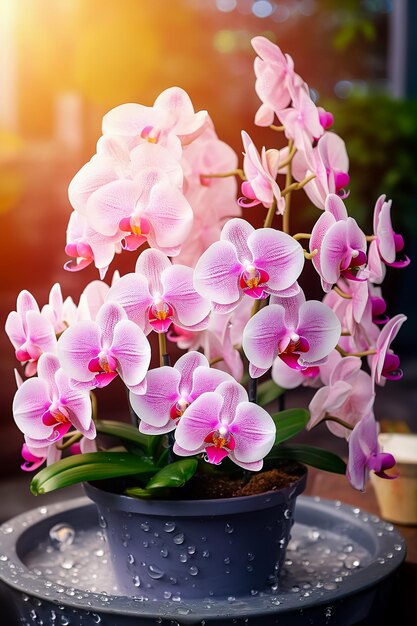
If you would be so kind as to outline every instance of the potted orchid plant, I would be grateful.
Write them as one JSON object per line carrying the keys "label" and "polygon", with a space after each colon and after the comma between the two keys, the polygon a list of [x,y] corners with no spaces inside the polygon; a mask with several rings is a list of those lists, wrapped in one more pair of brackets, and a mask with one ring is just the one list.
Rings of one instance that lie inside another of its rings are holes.
{"label": "potted orchid plant", "polygon": [[[165,593],[167,548],[161,537],[175,535],[170,549],[181,551],[185,533],[199,548],[204,566],[174,565],[170,578],[190,597],[201,593],[189,577],[204,571],[213,595],[244,592],[262,585],[283,557],[291,525],[295,497],[305,485],[305,470],[295,461],[346,475],[355,489],[363,490],[370,471],[385,479],[396,460],[380,449],[373,407],[376,386],[401,377],[400,362],[391,345],[406,318],[400,314],[389,320],[380,288],[387,266],[405,267],[410,260],[400,257],[405,243],[391,226],[391,203],[383,195],[375,202],[373,234],[367,235],[347,212],[348,158],[343,140],[332,130],[333,114],[316,106],[303,79],[295,72],[292,59],[264,37],[254,37],[256,90],[261,102],[254,124],[271,128],[271,137],[286,137],[287,146],[260,150],[243,130],[243,164],[240,170],[235,152],[218,138],[207,111],[195,112],[187,93],[176,87],[165,90],[152,105],[122,104],[105,115],[96,154],[75,176],[68,187],[72,209],[67,232],[68,271],[76,272],[93,263],[101,276],[83,290],[78,304],[63,298],[59,284],[52,286],[49,302],[41,309],[29,291],[21,292],[5,326],[27,380],[16,374],[18,386],[13,405],[14,420],[24,435],[22,470],[33,471],[46,464],[32,479],[31,490],[36,495],[82,481],[97,504],[123,585],[134,592],[146,568],[148,593],[157,597]],[[96,414],[94,394],[120,376],[128,390],[133,423],[101,420]],[[348,463],[329,451],[287,442],[291,437],[324,421],[334,435],[348,441]],[[291,233],[290,196],[302,189],[319,212],[311,232]],[[299,282],[305,263],[312,263],[322,283],[324,301],[307,300]],[[282,393],[303,384],[317,388],[308,408],[283,410]],[[138,253],[135,272],[103,282],[114,256],[124,250]],[[255,229],[244,217],[246,207],[259,206],[265,210],[264,227]],[[147,541],[132,548],[133,537],[153,527],[155,539],[150,562]],[[221,560],[204,560],[205,527]],[[150,369],[152,334],[158,337],[160,366]],[[272,415],[264,408],[278,398],[280,410]],[[173,352],[185,351],[174,363]],[[242,195],[236,202],[238,179]],[[270,371],[270,378],[258,383]]]}

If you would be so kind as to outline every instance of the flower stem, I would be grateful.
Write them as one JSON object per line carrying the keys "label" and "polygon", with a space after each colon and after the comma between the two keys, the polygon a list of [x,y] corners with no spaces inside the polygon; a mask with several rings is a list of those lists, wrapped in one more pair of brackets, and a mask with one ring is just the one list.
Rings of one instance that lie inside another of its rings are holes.
{"label": "flower stem", "polygon": [[333,288],[333,289],[337,294],[343,298],[348,299],[352,299],[352,296],[349,294],[340,289],[339,287],[335,285]]}
{"label": "flower stem", "polygon": [[369,350],[353,353],[346,352],[346,351],[342,349],[339,345],[336,345],[335,349],[344,357],[349,356],[364,357],[374,355],[377,353],[376,350]]}
{"label": "flower stem", "polygon": [[349,424],[343,420],[334,416],[328,416],[322,419],[321,422],[330,421],[337,423],[343,427],[349,430],[353,430],[353,426]]}
{"label": "flower stem", "polygon": [[286,180],[286,185],[282,192],[281,193],[282,196],[286,196],[288,195],[293,191],[295,191],[301,189],[312,180],[317,176],[314,174],[312,174],[307,177],[301,181],[296,183],[287,183],[287,181]]}
{"label": "flower stem", "polygon": [[281,132],[285,130],[285,127],[283,126],[271,125],[268,127],[272,130],[279,132]]}
{"label": "flower stem", "polygon": [[204,179],[211,178],[225,178],[235,176],[239,176],[243,182],[247,179],[242,169],[237,169],[229,172],[224,173],[204,174],[200,174],[200,182]]}
{"label": "flower stem", "polygon": [[309,233],[295,233],[297,234],[293,235],[293,238],[298,241],[304,239],[309,239],[311,238],[311,234]]}
{"label": "flower stem", "polygon": [[311,260],[318,253],[318,249],[315,249],[311,252],[306,252],[308,251],[304,250],[304,255],[307,260]]}
{"label": "flower stem", "polygon": [[264,228],[270,228],[272,225],[274,217],[276,212],[277,206],[277,201],[275,197],[268,210],[264,223]]}
{"label": "flower stem", "polygon": [[158,333],[159,352],[160,356],[160,365],[161,367],[165,365],[170,366],[170,357],[168,353],[167,352],[166,337],[166,333],[162,332],[164,333]]}
{"label": "flower stem", "polygon": [[71,433],[71,437],[64,443],[61,445],[57,445],[58,450],[65,450],[75,443],[76,443],[82,438],[82,434],[78,432],[76,433]]}
{"label": "flower stem", "polygon": [[279,169],[281,169],[289,165],[294,157],[297,150],[294,146],[293,147],[289,152],[287,158],[283,161],[279,163]]}
{"label": "flower stem", "polygon": [[248,388],[249,401],[255,403],[257,402],[257,379],[255,379],[251,377],[249,377],[249,390]]}
{"label": "flower stem", "polygon": [[[282,193],[283,197],[285,194],[285,208],[283,216],[283,232],[289,234],[289,224],[290,210],[291,196],[292,176],[292,171],[291,160],[287,166],[286,176],[285,181],[285,186],[286,194]],[[293,150],[294,144],[293,140],[290,140],[288,146],[290,154]]]}
{"label": "flower stem", "polygon": [[209,363],[210,365],[211,366],[212,366],[220,362],[224,361],[224,358],[222,357],[218,357],[211,359]]}

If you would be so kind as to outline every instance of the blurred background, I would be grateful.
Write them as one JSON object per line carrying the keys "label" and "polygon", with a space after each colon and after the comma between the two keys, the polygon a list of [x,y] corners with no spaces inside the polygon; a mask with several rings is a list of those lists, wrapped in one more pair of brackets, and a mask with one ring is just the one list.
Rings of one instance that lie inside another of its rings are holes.
{"label": "blurred background", "polygon": [[[94,153],[103,114],[118,104],[131,101],[151,105],[161,90],[177,84],[189,93],[196,109],[208,109],[219,136],[241,154],[240,130],[245,127],[258,145],[275,146],[279,135],[254,126],[253,121],[259,102],[254,90],[253,53],[249,40],[256,35],[265,35],[293,56],[297,70],[309,84],[315,101],[335,114],[335,130],[346,142],[351,162],[349,211],[369,233],[374,202],[382,192],[393,199],[393,219],[396,231],[405,235],[407,253],[414,261],[405,271],[389,271],[383,287],[391,316],[402,311],[411,318],[402,330],[395,347],[404,362],[405,376],[401,383],[390,383],[381,391],[377,406],[379,418],[404,420],[412,429],[417,430],[415,418],[417,369],[415,324],[416,300],[413,273],[417,257],[417,72],[415,62],[417,55],[417,3],[410,0],[142,0],[0,0],[0,206],[1,328],[20,290],[27,287],[43,306],[53,283],[60,281],[65,298],[69,294],[77,301],[84,286],[98,275],[91,267],[78,275],[63,272],[65,231],[71,208],[67,198],[67,187],[74,174]],[[19,474],[21,437],[12,420],[11,403],[15,390],[13,349],[5,334],[0,332],[1,420],[0,455],[2,476]],[[99,399],[103,416],[108,417],[127,411],[122,390],[113,384]],[[300,191],[293,210],[293,227],[313,224],[319,215]],[[110,268],[131,272],[137,255],[123,252]],[[310,295],[320,295],[317,275],[312,272],[309,282]]]}

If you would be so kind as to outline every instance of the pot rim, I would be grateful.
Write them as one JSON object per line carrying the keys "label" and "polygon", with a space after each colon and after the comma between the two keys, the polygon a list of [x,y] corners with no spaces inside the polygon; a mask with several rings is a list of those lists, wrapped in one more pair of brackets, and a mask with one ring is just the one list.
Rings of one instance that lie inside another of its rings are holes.
{"label": "pot rim", "polygon": [[307,479],[307,467],[303,475],[292,483],[280,489],[267,491],[258,494],[228,498],[220,498],[189,500],[143,500],[105,490],[90,482],[84,482],[83,485],[86,495],[99,506],[104,506],[125,512],[153,515],[199,517],[206,515],[218,516],[245,512],[257,511],[274,507],[288,501],[288,503],[301,493],[305,487]]}

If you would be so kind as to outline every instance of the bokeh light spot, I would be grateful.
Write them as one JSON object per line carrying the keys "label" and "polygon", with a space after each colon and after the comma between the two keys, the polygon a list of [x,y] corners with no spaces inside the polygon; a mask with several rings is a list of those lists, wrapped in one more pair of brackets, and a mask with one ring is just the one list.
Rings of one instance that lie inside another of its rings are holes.
{"label": "bokeh light spot", "polygon": [[225,54],[230,53],[234,51],[236,47],[236,40],[235,33],[230,30],[220,30],[215,34],[213,43],[214,47],[217,51]]}
{"label": "bokeh light spot", "polygon": [[274,8],[272,4],[267,0],[256,0],[252,7],[252,11],[255,16],[261,18],[265,18],[271,16],[273,12]]}

